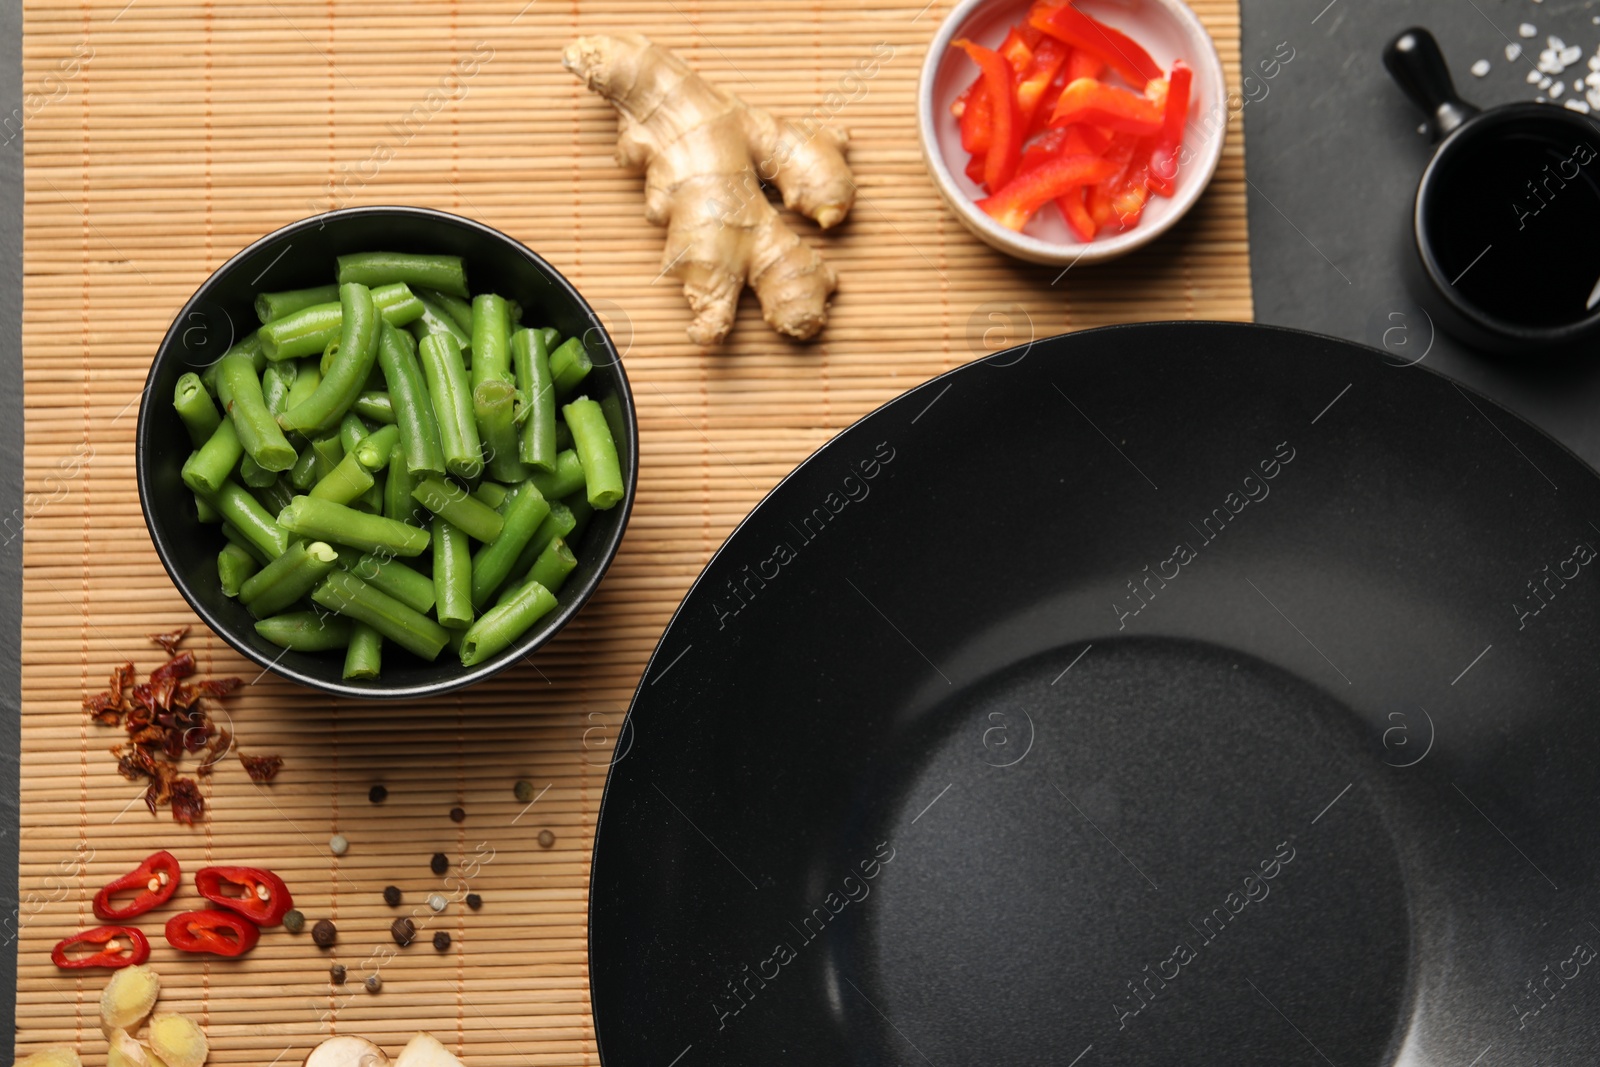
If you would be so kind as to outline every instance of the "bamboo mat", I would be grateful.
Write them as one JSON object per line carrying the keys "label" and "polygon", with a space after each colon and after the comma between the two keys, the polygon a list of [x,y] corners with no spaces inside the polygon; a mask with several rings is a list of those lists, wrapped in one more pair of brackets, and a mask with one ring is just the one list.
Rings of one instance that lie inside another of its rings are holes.
{"label": "bamboo mat", "polygon": [[[1011,339],[1138,319],[1251,317],[1241,127],[1235,114],[1217,180],[1189,220],[1151,249],[1109,266],[1068,272],[1010,262],[971,238],[943,209],[919,157],[912,117],[917,68],[948,0],[696,0],[186,3],[181,0],[92,0],[25,6],[25,372],[27,500],[4,534],[24,523],[21,908],[7,933],[19,941],[18,1052],[71,1041],[91,1066],[105,1061],[95,1007],[104,978],[56,971],[47,956],[56,939],[92,924],[91,893],[159,846],[174,850],[189,871],[208,863],[263,864],[285,875],[306,915],[338,922],[336,953],[276,930],[242,961],[177,960],[158,927],[193,891],[150,916],[166,1007],[195,1013],[211,1038],[213,1064],[293,1064],[328,1031],[371,1037],[392,1053],[415,1029],[430,1029],[472,1065],[597,1063],[584,960],[588,859],[612,742],[646,658],[689,583],[739,519],[794,465],[850,422],[908,388]],[[276,783],[254,787],[230,758],[205,783],[211,820],[191,830],[149,815],[106,751],[117,732],[87,723],[78,702],[126,658],[146,671],[162,658],[143,635],[194,621],[161,569],[141,524],[131,461],[138,399],[151,355],[175,311],[210,270],[261,233],[335,204],[413,203],[463,213],[518,236],[569,276],[611,323],[637,395],[643,449],[637,507],[608,581],[583,614],[529,664],[431,706],[334,702],[264,675],[203,631],[190,638],[205,674],[256,679],[227,706],[242,747],[286,759]],[[726,349],[707,354],[686,341],[687,312],[675,283],[659,278],[662,234],[644,221],[640,181],[614,166],[614,114],[559,67],[559,51],[578,31],[641,28],[729,88],[784,115],[811,111],[882,41],[893,54],[832,119],[849,130],[860,195],[849,224],[817,242],[844,279],[821,342],[799,348],[775,341],[748,295]],[[419,920],[419,942],[382,965],[380,994],[358,987],[395,914],[379,898],[385,884],[401,887],[407,913],[430,891],[460,892],[427,870],[431,852],[477,864],[470,882],[485,904]],[[1239,34],[1236,0],[1195,0],[1237,82]],[[351,984],[331,988],[326,967],[335,958],[350,967]],[[512,797],[519,777],[540,792],[530,807]],[[352,843],[339,860],[326,847],[335,831]],[[441,928],[455,939],[444,953],[427,942]],[[390,789],[382,806],[366,799],[376,781]],[[376,145],[399,142],[392,158],[374,162]]]}

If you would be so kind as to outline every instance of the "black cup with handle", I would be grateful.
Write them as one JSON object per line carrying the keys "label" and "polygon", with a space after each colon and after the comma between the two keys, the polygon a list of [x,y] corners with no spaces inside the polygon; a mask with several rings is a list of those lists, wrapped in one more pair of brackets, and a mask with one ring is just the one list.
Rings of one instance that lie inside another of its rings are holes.
{"label": "black cup with handle", "polygon": [[1572,354],[1600,343],[1600,125],[1580,111],[1546,103],[1517,103],[1481,110],[1459,98],[1436,40],[1425,29],[1413,28],[1400,33],[1385,49],[1384,62],[1392,77],[1426,116],[1439,145],[1421,178],[1413,211],[1414,253],[1406,256],[1415,294],[1441,326],[1470,345],[1493,352],[1521,354]]}

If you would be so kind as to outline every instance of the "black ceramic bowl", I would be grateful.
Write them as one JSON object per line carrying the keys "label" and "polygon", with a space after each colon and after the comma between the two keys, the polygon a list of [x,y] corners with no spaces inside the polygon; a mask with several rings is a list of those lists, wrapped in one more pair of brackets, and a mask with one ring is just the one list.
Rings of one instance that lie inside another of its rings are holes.
{"label": "black ceramic bowl", "polygon": [[[148,375],[137,427],[136,468],[142,511],[157,553],[178,590],[209,627],[245,656],[285,677],[329,693],[366,698],[408,698],[443,694],[494,675],[548,641],[592,595],[615,555],[631,511],[637,480],[637,422],[632,396],[617,350],[595,312],[560,273],[521,243],[487,226],[439,211],[409,207],[371,207],[335,211],[287,225],[239,252],[205,281],[179,313],[162,342]],[[216,573],[216,555],[224,542],[217,526],[199,523],[192,494],[180,479],[180,468],[193,447],[171,401],[179,376],[202,369],[258,324],[252,305],[256,293],[327,284],[333,277],[335,256],[366,249],[445,253],[463,256],[474,292],[492,289],[522,305],[525,322],[553,326],[565,336],[582,336],[594,364],[584,390],[603,406],[616,441],[625,481],[625,497],[616,507],[596,513],[574,551],[579,562],[560,593],[559,606],[515,644],[482,664],[466,669],[448,648],[431,664],[388,644],[380,678],[369,681],[342,680],[342,654],[289,652],[258,637],[248,611],[222,593]]]}

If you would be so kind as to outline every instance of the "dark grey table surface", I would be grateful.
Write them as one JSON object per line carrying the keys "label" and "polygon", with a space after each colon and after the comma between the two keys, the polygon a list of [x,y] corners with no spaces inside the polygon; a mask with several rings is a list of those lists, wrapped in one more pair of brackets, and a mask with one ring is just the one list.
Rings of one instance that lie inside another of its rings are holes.
{"label": "dark grey table surface", "polygon": [[[1599,0],[1243,0],[1244,65],[1253,75],[1245,106],[1251,259],[1257,319],[1385,346],[1400,360],[1417,360],[1478,389],[1548,431],[1594,466],[1600,464],[1600,420],[1589,417],[1600,405],[1600,362],[1587,370],[1537,370],[1476,354],[1433,332],[1401,284],[1402,227],[1431,144],[1418,130],[1419,117],[1389,82],[1379,61],[1382,47],[1397,31],[1414,24],[1432,28],[1456,72],[1458,89],[1478,105],[1533,99],[1540,91],[1525,80],[1550,34],[1583,48],[1583,59],[1564,73],[1564,98],[1575,95],[1571,82],[1589,73],[1586,61],[1600,43]],[[5,755],[0,766],[0,910],[9,917],[0,954],[0,988],[15,986],[16,868],[21,538],[0,542],[0,728]],[[21,140],[0,146],[0,347],[13,386],[0,390],[0,516],[21,514]],[[12,115],[21,103],[20,46],[15,43],[0,72],[0,115]],[[20,41],[20,4],[0,4],[0,40]],[[1468,71],[1479,58],[1491,67],[1481,78]],[[14,1003],[8,998],[0,1009],[14,1026]],[[1523,56],[1509,61],[1505,45],[1520,44]],[[1523,22],[1536,27],[1536,37],[1519,36]]]}

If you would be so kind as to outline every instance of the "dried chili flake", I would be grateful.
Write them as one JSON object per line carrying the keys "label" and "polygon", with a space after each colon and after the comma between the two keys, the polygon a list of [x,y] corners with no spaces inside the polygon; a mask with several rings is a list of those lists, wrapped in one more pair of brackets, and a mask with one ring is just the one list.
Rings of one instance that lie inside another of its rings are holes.
{"label": "dried chili flake", "polygon": [[193,825],[204,816],[205,804],[197,783],[193,778],[177,777],[172,784],[170,803],[174,820],[182,824]]}
{"label": "dried chili flake", "polygon": [[111,673],[109,691],[115,703],[121,706],[124,701],[124,693],[136,682],[136,671],[133,662],[127,662],[113,668]]}
{"label": "dried chili flake", "polygon": [[239,758],[247,774],[252,781],[259,783],[271,781],[277,774],[284,762],[279,755],[257,756],[250,756],[241,752]]}
{"label": "dried chili flake", "polygon": [[175,630],[163,633],[149,634],[149,640],[163,648],[170,657],[176,655],[177,646],[189,631],[190,627],[186,625]]}
{"label": "dried chili flake", "polygon": [[103,692],[83,698],[82,708],[93,719],[102,725],[113,726],[120,724],[122,717],[120,702],[109,692]]}

